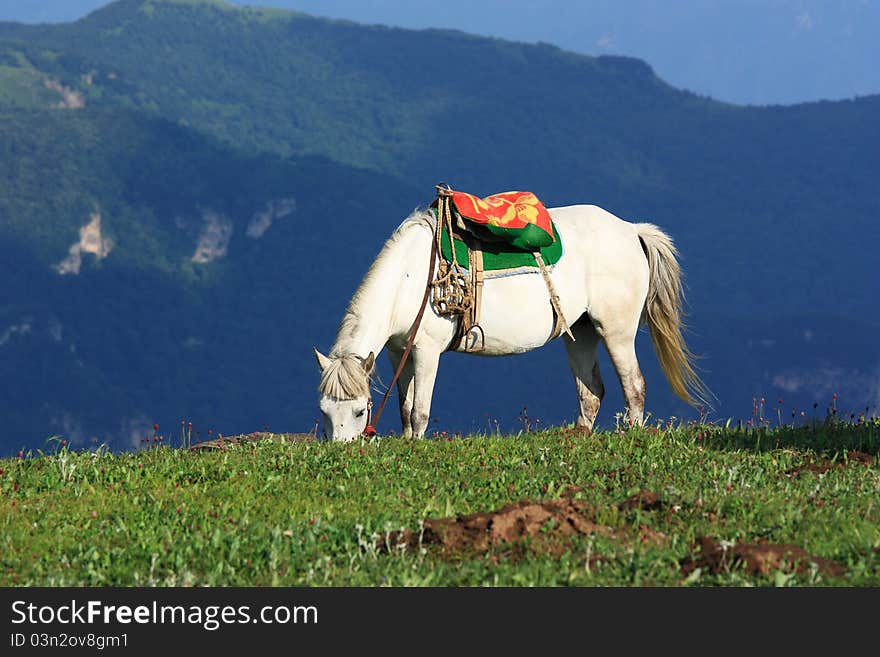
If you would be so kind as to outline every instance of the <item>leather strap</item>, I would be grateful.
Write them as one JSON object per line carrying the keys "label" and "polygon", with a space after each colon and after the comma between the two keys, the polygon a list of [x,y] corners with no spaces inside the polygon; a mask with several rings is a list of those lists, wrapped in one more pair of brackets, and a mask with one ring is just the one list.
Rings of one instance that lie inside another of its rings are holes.
{"label": "leather strap", "polygon": [[576,341],[562,313],[558,296],[540,251],[534,251],[533,254],[540,269],[541,273],[549,292],[551,305],[554,313],[554,327],[551,335],[550,340],[557,338],[564,331],[574,341]]}
{"label": "leather strap", "polygon": [[[438,256],[438,249],[437,240],[432,239],[432,244],[429,263],[427,281],[424,296],[418,313],[410,329],[407,343],[405,349],[390,385],[389,385],[375,414],[371,419],[368,415],[368,423],[363,433],[369,437],[376,434],[376,426],[383,411],[391,391],[398,380],[413,346],[414,340],[422,319],[431,294],[436,261]],[[372,416],[372,403],[370,402],[368,407]]]}

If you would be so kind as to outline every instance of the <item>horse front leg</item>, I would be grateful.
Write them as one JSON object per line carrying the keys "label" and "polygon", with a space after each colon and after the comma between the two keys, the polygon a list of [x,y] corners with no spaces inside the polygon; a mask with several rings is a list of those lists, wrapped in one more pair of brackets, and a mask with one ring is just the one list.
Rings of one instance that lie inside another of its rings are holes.
{"label": "horse front leg", "polygon": [[414,349],[412,353],[414,372],[414,399],[411,417],[412,435],[417,438],[423,437],[430,419],[430,411],[433,391],[439,364],[440,353],[434,350],[420,350]]}
{"label": "horse front leg", "polygon": [[[410,438],[413,434],[411,417],[414,405],[414,373],[413,360],[408,358],[397,381],[398,401],[401,423],[401,436]],[[393,350],[389,345],[388,352],[393,372],[397,371],[402,355],[402,351]]]}

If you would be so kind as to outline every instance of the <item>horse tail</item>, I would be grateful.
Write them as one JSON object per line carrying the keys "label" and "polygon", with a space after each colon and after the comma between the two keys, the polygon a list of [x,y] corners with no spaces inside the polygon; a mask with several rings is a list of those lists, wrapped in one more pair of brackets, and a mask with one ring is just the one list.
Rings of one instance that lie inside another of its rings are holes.
{"label": "horse tail", "polygon": [[643,317],[648,325],[657,356],[668,382],[675,393],[692,406],[706,402],[711,393],[695,371],[694,364],[696,358],[685,343],[683,335],[684,295],[681,277],[681,269],[677,259],[678,252],[671,238],[656,226],[646,223],[640,223],[635,225],[649,264],[649,287]]}

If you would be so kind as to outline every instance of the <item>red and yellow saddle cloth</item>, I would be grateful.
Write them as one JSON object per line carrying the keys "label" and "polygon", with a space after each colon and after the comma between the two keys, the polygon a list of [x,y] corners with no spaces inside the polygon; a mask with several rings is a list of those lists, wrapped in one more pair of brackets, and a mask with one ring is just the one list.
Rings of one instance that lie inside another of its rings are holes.
{"label": "red and yellow saddle cloth", "polygon": [[532,252],[555,243],[554,230],[549,212],[532,192],[516,191],[503,192],[482,198],[464,192],[451,190],[451,202],[461,217],[471,223],[471,228],[484,239],[489,240],[506,242],[517,248]]}

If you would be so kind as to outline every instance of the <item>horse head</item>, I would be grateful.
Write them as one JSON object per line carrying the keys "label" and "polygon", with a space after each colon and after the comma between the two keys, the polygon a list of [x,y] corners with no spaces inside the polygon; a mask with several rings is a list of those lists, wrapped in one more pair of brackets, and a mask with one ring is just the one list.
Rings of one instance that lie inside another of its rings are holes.
{"label": "horse head", "polygon": [[325,356],[315,348],[314,351],[321,374],[319,389],[320,397],[319,406],[322,414],[324,438],[335,441],[350,441],[362,434],[367,425],[371,377],[375,364],[375,357],[373,352],[364,358],[354,354],[346,354],[339,356]]}

